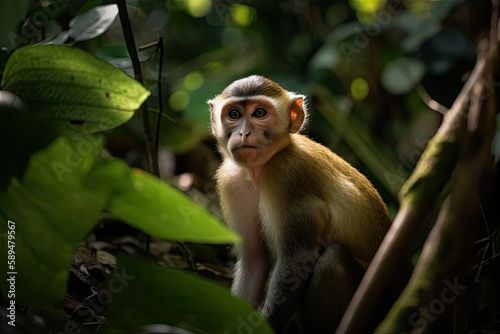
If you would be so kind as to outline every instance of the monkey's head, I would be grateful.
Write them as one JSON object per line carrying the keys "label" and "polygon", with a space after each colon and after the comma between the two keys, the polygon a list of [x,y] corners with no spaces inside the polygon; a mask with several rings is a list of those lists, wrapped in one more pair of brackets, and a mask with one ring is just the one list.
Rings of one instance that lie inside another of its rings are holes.
{"label": "monkey's head", "polygon": [[208,101],[211,114],[211,124],[212,132],[218,142],[219,148],[222,154],[233,159],[237,164],[253,167],[264,164],[289,143],[290,135],[299,132],[306,123],[307,115],[304,96],[287,91],[274,82],[262,76],[253,75],[248,77],[235,81],[213,99]]}

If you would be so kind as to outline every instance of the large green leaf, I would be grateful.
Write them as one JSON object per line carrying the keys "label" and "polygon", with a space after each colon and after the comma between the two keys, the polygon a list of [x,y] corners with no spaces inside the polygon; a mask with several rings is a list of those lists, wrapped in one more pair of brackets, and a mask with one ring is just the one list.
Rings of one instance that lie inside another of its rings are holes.
{"label": "large green leaf", "polygon": [[235,242],[239,240],[239,236],[230,230],[206,210],[183,193],[172,186],[165,183],[156,177],[139,169],[130,170],[126,164],[119,160],[114,160],[105,164],[97,165],[85,180],[88,187],[106,189],[111,193],[106,209],[110,213],[142,231],[157,237],[178,241],[193,242],[213,244]]}
{"label": "large green leaf", "polygon": [[17,95],[25,102],[30,116],[44,120],[59,130],[65,133],[86,133],[107,130],[118,126],[129,120],[140,106],[150,94],[142,85],[117,68],[102,60],[82,50],[72,47],[57,45],[37,45],[23,47],[13,53],[8,62],[2,80],[2,88]]}
{"label": "large green leaf", "polygon": [[231,295],[228,290],[213,282],[195,275],[177,270],[161,268],[141,260],[130,258],[119,258],[118,276],[120,274],[122,285],[114,287],[115,294],[111,303],[107,326],[108,333],[138,333],[141,326],[149,324],[167,324],[186,329],[194,333],[272,333],[268,324],[251,305]]}
{"label": "large green leaf", "polygon": [[[8,289],[6,278],[7,271],[17,271],[16,288],[16,299],[18,303],[44,309],[55,310],[56,306],[64,297],[71,260],[76,247],[95,226],[103,210],[107,210],[142,230],[157,236],[175,240],[212,243],[227,243],[237,240],[238,236],[226,228],[205,210],[177,190],[163,183],[155,177],[140,171],[132,171],[120,160],[103,161],[95,159],[103,146],[100,137],[89,135],[79,135],[72,138],[60,137],[44,149],[32,155],[22,181],[14,177],[5,191],[0,192],[0,245],[6,245],[7,220],[15,222],[15,249],[16,257],[14,267],[6,270],[7,261],[0,273],[0,289],[5,297]],[[0,258],[7,259],[7,247],[0,247]]]}
{"label": "large green leaf", "polygon": [[108,208],[110,213],[145,232],[163,238],[179,241],[185,241],[205,243],[227,243],[236,241],[240,238],[229,230],[205,210],[178,190],[164,183],[156,177],[136,169],[126,183],[118,185],[123,191],[118,195],[111,198]]}
{"label": "large green leaf", "polygon": [[[0,249],[1,259],[7,259],[6,234],[7,220],[15,222],[15,263],[8,271],[17,272],[15,297],[18,303],[51,310],[64,298],[71,260],[76,247],[95,225],[107,201],[107,193],[91,191],[81,182],[85,175],[91,170],[95,157],[101,149],[101,140],[90,141],[88,137],[73,141],[61,136],[45,149],[35,153],[30,161],[23,181],[12,180],[7,190],[0,193]],[[4,261],[0,275],[0,286],[3,296],[7,296],[6,271],[6,261]]]}

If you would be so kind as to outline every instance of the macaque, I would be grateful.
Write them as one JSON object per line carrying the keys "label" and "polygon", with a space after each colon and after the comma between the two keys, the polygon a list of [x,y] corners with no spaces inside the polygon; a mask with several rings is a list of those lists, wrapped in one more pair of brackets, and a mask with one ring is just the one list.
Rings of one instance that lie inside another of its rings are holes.
{"label": "macaque", "polygon": [[[305,333],[334,333],[365,271],[391,224],[391,217],[379,194],[365,176],[327,148],[299,133],[307,122],[308,114],[304,96],[290,92],[265,77],[253,75],[233,82],[219,95],[208,101],[211,115],[211,128],[223,160],[215,176],[223,218],[230,227],[242,236],[243,241],[235,246],[237,260],[231,292],[256,306],[267,319],[277,334],[293,330]],[[409,279],[410,266],[402,265],[401,271],[394,274],[392,303]]]}

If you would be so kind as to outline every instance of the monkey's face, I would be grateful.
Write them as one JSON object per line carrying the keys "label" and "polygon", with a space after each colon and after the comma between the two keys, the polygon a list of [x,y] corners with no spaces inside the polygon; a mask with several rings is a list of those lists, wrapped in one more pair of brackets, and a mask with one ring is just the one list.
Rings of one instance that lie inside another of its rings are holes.
{"label": "monkey's face", "polygon": [[271,102],[266,99],[248,99],[225,104],[220,111],[220,121],[222,133],[218,138],[220,147],[225,150],[233,160],[239,164],[251,167],[261,165],[265,163],[280,150],[283,148],[287,138],[289,121],[287,116],[286,109],[280,112]]}
{"label": "monkey's face", "polygon": [[272,81],[261,76],[254,75],[236,81],[226,87],[222,93],[211,100],[207,101],[210,107],[212,132],[218,142],[219,149],[225,158],[230,158],[242,166],[251,167],[261,166],[267,162],[290,142],[290,133],[297,133],[305,123],[307,114],[303,96],[285,90]]}

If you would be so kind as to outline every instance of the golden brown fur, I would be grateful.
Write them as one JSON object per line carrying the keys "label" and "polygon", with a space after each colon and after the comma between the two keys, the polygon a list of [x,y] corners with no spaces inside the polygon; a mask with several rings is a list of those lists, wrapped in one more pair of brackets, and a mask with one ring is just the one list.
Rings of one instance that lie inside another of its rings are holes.
{"label": "golden brown fur", "polygon": [[[304,333],[332,333],[337,326],[365,270],[375,253],[391,223],[389,213],[379,194],[364,176],[329,149],[298,133],[307,121],[307,112],[303,96],[287,91],[268,79],[258,76],[252,76],[234,82],[219,95],[209,102],[211,113],[212,131],[218,142],[223,161],[215,176],[223,215],[226,223],[243,237],[243,242],[236,246],[237,257],[232,292],[257,306],[279,334],[293,327]],[[401,273],[395,274],[395,284],[402,288],[409,276],[409,268],[402,265]]]}

